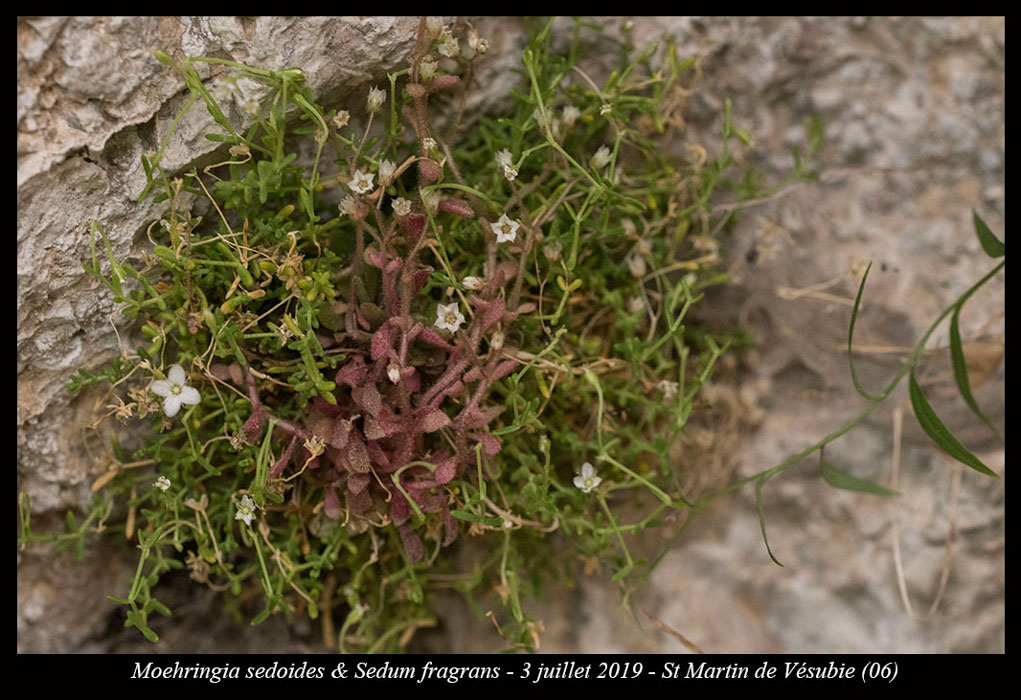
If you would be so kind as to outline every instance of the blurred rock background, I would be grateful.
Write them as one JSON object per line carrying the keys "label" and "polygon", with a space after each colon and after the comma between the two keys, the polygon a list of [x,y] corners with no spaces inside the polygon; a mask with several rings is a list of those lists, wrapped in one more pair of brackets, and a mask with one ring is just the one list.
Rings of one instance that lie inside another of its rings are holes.
{"label": "blurred rock background", "polygon": [[[695,142],[714,154],[726,97],[733,101],[734,121],[754,138],[737,156],[775,182],[791,172],[790,146],[805,144],[804,118],[819,116],[826,138],[814,161],[820,182],[799,184],[740,211],[736,224],[721,234],[721,250],[735,283],[709,297],[706,323],[740,324],[754,334],[756,349],[721,370],[719,398],[736,393],[756,430],[746,431],[726,456],[739,477],[770,467],[839,427],[866,405],[851,386],[846,360],[847,322],[865,261],[873,264],[856,333],[861,375],[871,391],[882,389],[921,334],[946,306],[992,267],[977,243],[970,218],[973,207],[1002,239],[1005,213],[1004,18],[641,18],[597,19],[612,37],[630,20],[637,45],[672,36],[682,57],[697,54],[699,75],[676,148]],[[572,590],[555,591],[535,609],[546,627],[542,652],[687,652],[676,633],[706,652],[998,653],[1004,651],[1004,481],[981,476],[938,451],[918,429],[902,389],[885,405],[826,451],[827,460],[862,478],[897,488],[903,495],[891,500],[832,489],[821,480],[815,459],[795,466],[765,484],[763,498],[771,547],[784,568],[772,564],[762,543],[752,486],[717,501],[695,521],[635,598],[640,626],[623,610],[618,592],[597,571]],[[135,202],[145,182],[138,156],[156,148],[185,98],[183,82],[150,55],[155,47],[179,54],[217,56],[268,67],[303,66],[314,93],[327,107],[361,103],[368,88],[405,64],[417,24],[408,18],[140,17],[22,17],[18,21],[18,490],[31,494],[36,529],[54,529],[66,510],[87,504],[95,463],[81,436],[93,417],[88,395],[72,401],[64,385],[76,367],[97,368],[119,352],[109,297],[80,267],[88,255],[88,221],[102,220],[118,255],[137,258],[160,205]],[[133,630],[121,630],[122,612],[104,596],[124,587],[137,562],[134,551],[107,538],[90,548],[82,565],[39,544],[18,553],[18,646],[21,653],[156,651]],[[256,629],[222,614],[222,600],[181,577],[161,595],[175,616],[159,623],[160,651],[265,652],[321,651],[317,626],[275,617]],[[968,302],[961,321],[977,401],[1002,431],[1004,404],[1003,274]],[[1004,477],[1004,443],[972,416],[952,388],[945,325],[932,336],[922,369],[926,391],[945,423],[992,469]],[[497,109],[511,87],[524,38],[518,18],[474,20],[491,47],[472,109]],[[499,649],[488,622],[474,622],[465,604],[448,600],[442,628],[422,636],[423,648],[444,653]],[[174,170],[205,165],[216,145],[202,138],[211,121],[197,108],[183,122],[163,161]],[[592,73],[613,45],[592,35]],[[557,36],[568,37],[572,23],[558,19]]]}

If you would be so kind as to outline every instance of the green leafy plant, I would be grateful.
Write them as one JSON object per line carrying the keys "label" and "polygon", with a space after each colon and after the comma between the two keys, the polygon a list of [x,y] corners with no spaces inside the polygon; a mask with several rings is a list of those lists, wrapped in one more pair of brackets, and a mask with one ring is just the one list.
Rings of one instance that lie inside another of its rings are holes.
{"label": "green leafy plant", "polygon": [[[98,497],[83,525],[70,515],[66,535],[32,533],[27,496],[20,498],[21,544],[50,539],[82,549],[90,522],[105,522],[117,503],[128,510],[123,524],[105,526],[138,541],[140,557],[128,594],[110,598],[126,607],[126,623],[156,642],[151,616],[172,614],[156,597],[161,576],[182,568],[199,584],[237,596],[261,591],[253,625],[278,612],[321,619],[325,644],[347,652],[404,650],[418,629],[438,624],[432,597],[444,587],[460,591],[482,621],[489,616],[510,650],[538,647],[542,625],[528,615],[527,601],[553,580],[575,577],[577,560],[609,571],[626,595],[645,580],[671,544],[645,558],[632,552],[635,535],[754,481],[757,496],[768,479],[818,449],[824,479],[839,488],[894,496],[821,460],[824,447],[866,417],[914,367],[931,328],[901,372],[855,421],[780,465],[707,494],[687,493],[669,448],[682,440],[717,361],[741,336],[715,334],[688,321],[709,286],[725,283],[713,236],[736,215],[736,207],[715,215],[709,200],[723,186],[744,200],[765,196],[798,179],[814,179],[810,161],[823,136],[819,122],[806,122],[807,150],[795,152],[791,176],[770,186],[752,172],[732,179],[732,144],[749,141],[725,107],[721,153],[712,158],[699,146],[678,158],[667,147],[684,106],[693,60],[681,60],[670,44],[636,53],[626,33],[618,66],[600,86],[580,66],[589,24],[578,22],[566,56],[552,51],[552,21],[532,21],[517,88],[503,117],[464,115],[462,108],[488,44],[470,27],[423,18],[408,66],[368,92],[364,116],[317,105],[299,69],[268,70],[214,58],[156,56],[183,78],[190,96],[156,153],[144,155],[145,197],[167,206],[147,232],[152,246],[137,265],[117,260],[100,221],[91,224],[92,256],[84,268],[103,283],[146,340],[97,374],[81,371],[67,385],[72,393],[105,386],[106,418],[143,421],[153,429],[144,444],[127,452],[113,436],[110,469],[93,485]],[[220,162],[179,174],[164,170],[163,153],[182,115],[200,101],[223,131],[206,137],[228,148]],[[935,417],[911,376],[912,398],[923,426],[951,455],[968,457]],[[964,303],[1003,263],[952,305],[951,345],[960,391],[974,411],[956,321]],[[226,105],[239,78],[260,82],[269,91],[263,102]],[[1002,255],[1002,246],[975,215],[985,250]],[[222,70],[219,92],[208,85],[209,69]]]}

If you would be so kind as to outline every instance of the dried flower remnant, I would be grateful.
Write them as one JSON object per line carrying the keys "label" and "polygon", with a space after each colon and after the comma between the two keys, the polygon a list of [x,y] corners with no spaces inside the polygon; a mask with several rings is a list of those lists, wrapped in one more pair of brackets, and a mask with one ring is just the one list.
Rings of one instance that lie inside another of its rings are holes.
{"label": "dried flower remnant", "polygon": [[386,93],[382,88],[371,87],[367,99],[367,110],[372,113],[377,112],[380,110],[386,99]]}

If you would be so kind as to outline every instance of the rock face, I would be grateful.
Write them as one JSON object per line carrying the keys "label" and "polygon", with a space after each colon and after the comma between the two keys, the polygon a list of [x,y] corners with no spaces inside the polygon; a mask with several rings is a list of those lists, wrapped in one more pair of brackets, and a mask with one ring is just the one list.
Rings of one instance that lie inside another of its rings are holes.
{"label": "rock face", "polygon": [[[724,99],[732,99],[735,120],[754,140],[735,154],[774,182],[790,172],[789,146],[805,143],[804,118],[819,116],[827,138],[814,160],[821,182],[799,184],[742,211],[722,242],[734,283],[712,300],[721,320],[740,323],[755,333],[758,351],[745,358],[748,385],[761,387],[762,426],[742,443],[739,476],[770,467],[835,429],[865,406],[849,383],[845,354],[847,323],[863,262],[874,262],[856,335],[863,381],[873,392],[885,385],[910,347],[949,303],[992,267],[972,234],[973,207],[1002,238],[1004,216],[1004,19],[820,19],[639,18],[632,28],[636,45],[672,36],[682,57],[698,54],[700,77],[677,145],[702,144],[713,154]],[[329,106],[358,102],[411,52],[417,22],[399,18],[21,18],[18,24],[18,490],[28,492],[44,530],[47,513],[85,506],[102,452],[84,448],[82,429],[94,419],[91,397],[69,398],[64,385],[75,368],[96,368],[118,353],[119,320],[104,288],[81,270],[89,255],[88,221],[102,221],[117,255],[130,260],[147,244],[144,231],[161,206],[135,202],[145,182],[139,155],[157,148],[187,95],[181,79],[150,55],[156,47],[175,55],[216,56],[268,67],[301,66],[316,97]],[[903,497],[893,500],[837,491],[822,482],[815,462],[796,465],[765,485],[763,494],[770,542],[784,569],[770,562],[761,541],[752,488],[716,502],[662,564],[638,599],[649,614],[710,652],[1001,652],[1004,633],[1003,483],[963,469],[927,443],[901,393],[826,451],[827,460],[860,477],[891,485],[895,409],[906,408],[897,486]],[[81,566],[34,547],[19,558],[19,650],[27,652],[134,650],[135,639],[104,637],[108,609],[95,605],[134,569],[130,554],[103,540]],[[550,600],[543,651],[685,651],[680,644],[651,625],[643,636],[619,607],[617,594],[592,579],[571,596]],[[1003,418],[1003,275],[968,303],[961,321],[978,402],[998,425]],[[931,338],[923,383],[943,421],[994,470],[1003,475],[1003,444],[971,416],[948,387],[945,325]],[[524,39],[519,21],[480,20],[480,34],[490,37],[489,67],[477,79],[482,90],[468,109],[485,109],[505,98]],[[198,108],[183,120],[163,160],[175,172],[202,164],[216,146],[202,135],[218,129]],[[250,635],[225,629],[221,649],[268,650]],[[899,593],[895,549],[915,618],[924,618],[937,594],[941,604],[929,619],[912,619]],[[288,650],[314,648],[314,634],[292,629]],[[240,86],[230,117],[242,122],[244,102],[261,96]],[[453,625],[444,650],[471,651]],[[565,21],[554,30],[569,39],[573,27]],[[219,69],[207,69],[213,86]]]}

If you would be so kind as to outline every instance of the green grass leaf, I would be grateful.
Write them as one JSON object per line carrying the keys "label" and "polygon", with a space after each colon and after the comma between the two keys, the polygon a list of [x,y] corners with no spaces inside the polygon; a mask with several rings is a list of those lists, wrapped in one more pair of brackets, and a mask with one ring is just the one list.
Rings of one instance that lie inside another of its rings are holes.
{"label": "green grass leaf", "polygon": [[860,395],[871,401],[875,401],[880,397],[869,394],[859,380],[855,368],[853,358],[852,345],[854,329],[865,285],[871,266],[870,262],[862,278],[855,301],[849,326],[848,341],[848,360],[853,384]]}
{"label": "green grass leaf", "polygon": [[991,231],[982,219],[978,216],[977,212],[973,210],[973,220],[976,233],[983,248],[988,255],[993,258],[1003,257],[1005,254],[1005,248],[1004,243],[997,238]]}
{"label": "green grass leaf", "polygon": [[951,358],[955,380],[960,394],[974,414],[981,420],[999,437],[999,432],[979,408],[971,391],[959,328],[959,316],[961,307],[957,305],[952,316],[949,334]]}
{"label": "green grass leaf", "polygon": [[762,487],[767,479],[767,476],[756,480],[756,501],[762,537],[768,553],[772,561],[779,566],[784,566],[775,556],[772,551],[769,544],[765,524],[765,516],[762,501]]}
{"label": "green grass leaf", "polygon": [[948,430],[935,413],[918,384],[912,371],[909,380],[909,390],[910,398],[915,415],[920,425],[929,437],[933,439],[940,448],[959,461],[981,473],[997,478],[999,476],[985,465],[959,442]]}
{"label": "green grass leaf", "polygon": [[820,465],[822,476],[827,483],[836,488],[887,497],[899,497],[899,492],[882,487],[870,481],[858,478],[840,469],[823,459],[820,454]]}

